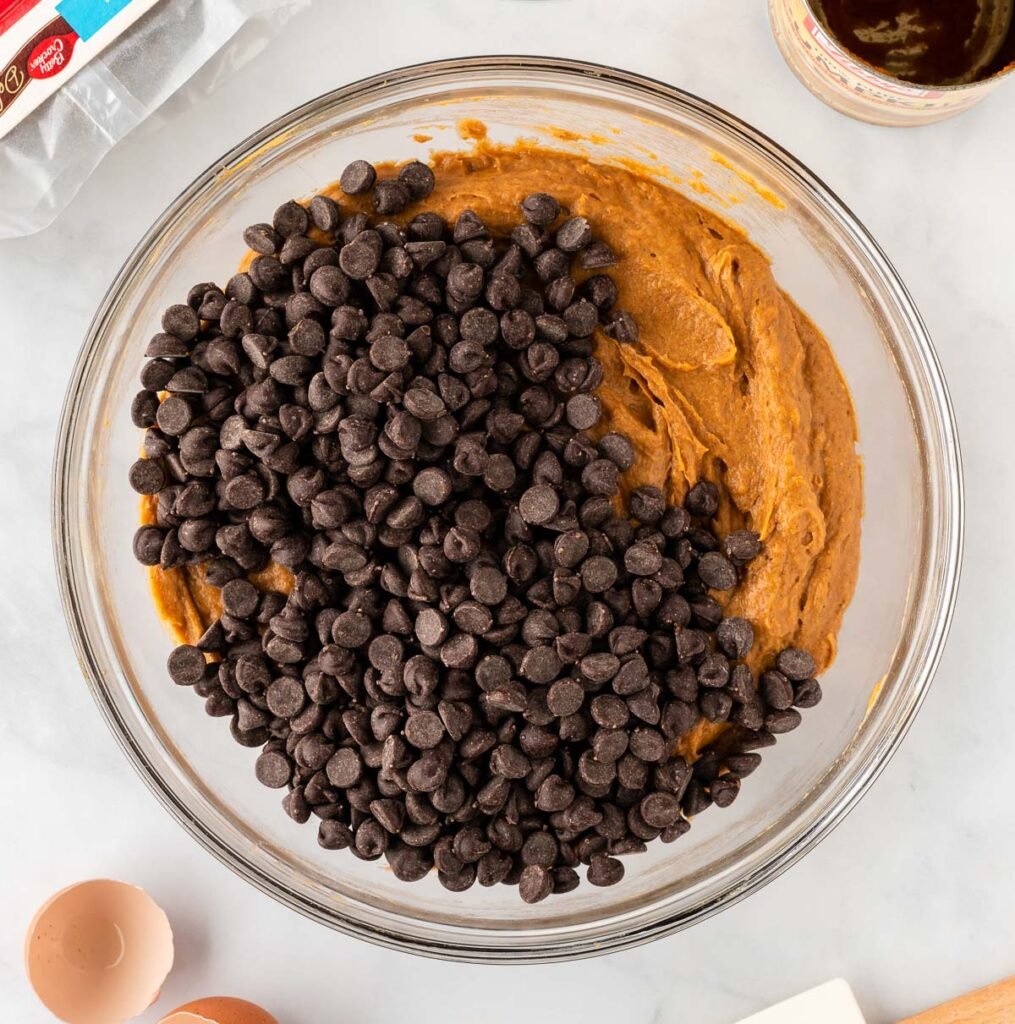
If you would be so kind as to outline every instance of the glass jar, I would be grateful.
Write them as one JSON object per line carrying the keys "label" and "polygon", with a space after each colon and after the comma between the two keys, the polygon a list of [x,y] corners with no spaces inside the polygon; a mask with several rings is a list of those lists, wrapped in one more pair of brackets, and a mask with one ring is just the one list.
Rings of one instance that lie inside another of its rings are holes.
{"label": "glass jar", "polygon": [[1015,69],[1014,64],[983,80],[961,85],[921,85],[894,77],[853,55],[827,28],[809,0],[769,0],[770,17],[777,44],[794,74],[815,95],[831,107],[854,118],[885,126],[916,126],[944,120],[967,110],[983,99]]}

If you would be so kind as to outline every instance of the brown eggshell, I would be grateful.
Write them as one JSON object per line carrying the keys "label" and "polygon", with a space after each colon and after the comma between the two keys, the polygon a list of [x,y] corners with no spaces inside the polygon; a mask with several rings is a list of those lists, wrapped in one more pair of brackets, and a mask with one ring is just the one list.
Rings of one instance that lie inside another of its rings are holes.
{"label": "brown eggshell", "polygon": [[68,1024],[119,1024],[142,1013],[155,999],[172,966],[174,954],[172,931],[165,913],[143,889],[123,882],[101,879],[77,883],[55,894],[42,906],[31,923],[26,940],[26,971],[37,996],[55,1016]]}
{"label": "brown eggshell", "polygon": [[260,1007],[247,1001],[232,997],[206,997],[183,1005],[161,1020],[158,1024],[278,1024],[277,1019]]}

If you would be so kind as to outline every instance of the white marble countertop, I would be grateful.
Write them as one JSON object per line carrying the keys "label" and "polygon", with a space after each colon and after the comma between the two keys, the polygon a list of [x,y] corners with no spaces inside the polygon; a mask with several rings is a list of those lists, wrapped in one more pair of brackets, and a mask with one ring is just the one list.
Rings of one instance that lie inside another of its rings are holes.
{"label": "white marble countertop", "polygon": [[[0,511],[4,573],[18,584],[0,590],[4,662],[0,730],[0,1020],[29,1024],[50,1019],[27,989],[22,966],[23,931],[38,902],[67,881],[104,874],[142,883],[169,909],[179,940],[179,959],[158,1008],[200,995],[231,991],[266,1003],[287,1024],[545,1020],[595,1022],[724,1024],[835,975],[850,979],[871,1022],[886,1022],[1015,971],[1015,887],[1010,852],[1015,844],[1015,803],[1004,789],[1015,777],[1011,653],[1015,548],[1007,515],[1014,504],[1015,374],[1013,262],[1015,137],[1011,131],[1013,83],[958,120],[922,130],[884,130],[849,121],[823,106],[798,84],[775,49],[762,0],[369,0],[319,0],[274,38],[261,61],[227,76],[197,105],[189,88],[111,154],[56,223],[37,237],[0,243]],[[390,952],[334,934],[264,897],[203,852],[157,804],[120,754],[87,693],[66,635],[50,553],[49,472],[60,401],[84,329],[116,269],[154,217],[211,160],[271,117],[331,87],[387,68],[437,57],[493,52],[547,52],[617,65],[666,80],[712,100],[767,132],[821,175],[868,225],[898,267],[926,317],[950,382],[964,447],[969,514],[963,591],[949,646],[930,697],[898,756],[849,819],[813,853],[764,891],[690,931],[632,952],[566,965],[512,969],[440,964]],[[316,60],[301,60],[308,37],[316,40]],[[197,82],[206,92],[214,74],[206,69]]]}

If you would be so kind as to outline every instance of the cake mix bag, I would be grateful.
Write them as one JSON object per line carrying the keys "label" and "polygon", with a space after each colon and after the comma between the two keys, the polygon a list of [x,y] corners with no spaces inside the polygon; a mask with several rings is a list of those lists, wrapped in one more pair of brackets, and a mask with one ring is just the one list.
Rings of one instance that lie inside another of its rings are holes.
{"label": "cake mix bag", "polygon": [[310,0],[0,0],[0,238],[30,234],[47,226],[74,195],[105,154],[218,53],[234,69],[258,53],[282,23]]}

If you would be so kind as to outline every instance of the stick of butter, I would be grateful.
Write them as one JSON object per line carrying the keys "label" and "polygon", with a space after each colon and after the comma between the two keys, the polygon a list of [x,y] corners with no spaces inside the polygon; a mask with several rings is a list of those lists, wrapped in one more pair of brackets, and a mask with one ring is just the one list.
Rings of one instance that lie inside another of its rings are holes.
{"label": "stick of butter", "polygon": [[841,979],[835,979],[743,1020],[739,1024],[866,1024],[855,998],[847,982]]}

